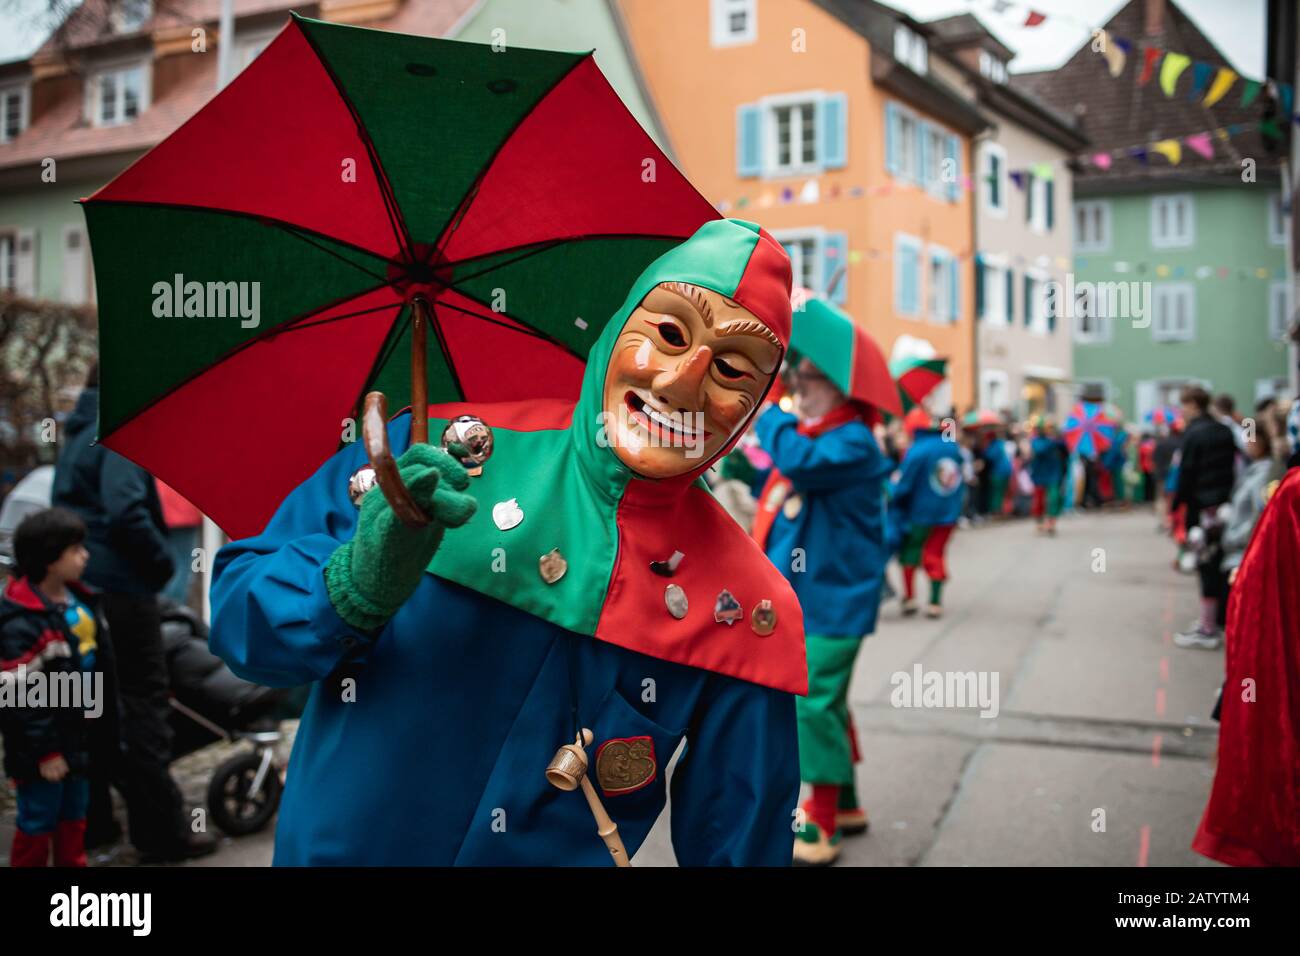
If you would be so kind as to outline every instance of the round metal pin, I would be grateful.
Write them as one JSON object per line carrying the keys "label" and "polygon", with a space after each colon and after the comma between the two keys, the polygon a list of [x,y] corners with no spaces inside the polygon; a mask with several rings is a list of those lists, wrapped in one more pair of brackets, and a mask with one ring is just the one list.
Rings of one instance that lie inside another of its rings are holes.
{"label": "round metal pin", "polygon": [[548,584],[554,584],[563,577],[567,570],[567,561],[557,547],[539,558],[539,572],[544,581]]}
{"label": "round metal pin", "polygon": [[689,605],[687,597],[683,589],[678,584],[669,584],[665,590],[665,603],[669,612],[674,618],[681,620],[687,615]]}
{"label": "round metal pin", "polygon": [[377,483],[376,472],[370,465],[365,465],[354,473],[349,480],[348,490],[351,501],[357,507],[361,507],[361,500],[368,491],[375,487]]}
{"label": "round metal pin", "polygon": [[766,598],[758,602],[751,615],[751,626],[755,633],[761,636],[769,636],[775,629],[777,621],[776,613],[771,601]]}
{"label": "round metal pin", "polygon": [[456,442],[466,449],[467,454],[457,457],[473,477],[481,474],[483,465],[494,452],[494,434],[484,421],[474,416],[464,415],[450,421],[442,434],[441,443],[444,449]]}
{"label": "round metal pin", "polygon": [[723,589],[719,594],[715,603],[715,621],[719,623],[725,623],[729,626],[744,618],[744,612],[742,607],[732,594],[727,589]]}
{"label": "round metal pin", "polygon": [[493,507],[492,514],[495,525],[502,531],[509,530],[519,525],[524,519],[524,513],[517,503],[517,499],[513,498],[506,501],[496,503]]}

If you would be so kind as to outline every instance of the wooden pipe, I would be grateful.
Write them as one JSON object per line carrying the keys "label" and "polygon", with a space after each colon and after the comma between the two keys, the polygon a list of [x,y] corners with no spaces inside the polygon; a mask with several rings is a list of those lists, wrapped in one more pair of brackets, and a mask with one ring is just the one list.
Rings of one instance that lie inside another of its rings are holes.
{"label": "wooden pipe", "polygon": [[570,791],[581,788],[597,824],[598,834],[605,843],[616,865],[620,867],[631,867],[616,825],[604,808],[587,774],[588,760],[584,747],[592,743],[594,736],[591,730],[583,728],[573,744],[566,744],[559,749],[546,771],[547,780],[561,790]]}

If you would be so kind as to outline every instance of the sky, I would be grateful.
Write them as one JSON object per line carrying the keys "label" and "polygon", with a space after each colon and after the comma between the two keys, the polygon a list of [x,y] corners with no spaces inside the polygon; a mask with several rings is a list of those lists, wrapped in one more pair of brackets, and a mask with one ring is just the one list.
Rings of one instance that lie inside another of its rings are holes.
{"label": "sky", "polygon": [[[1103,25],[1125,0],[1033,0],[1032,8],[1047,15],[1047,21],[1034,28],[1022,27],[1030,6],[1016,2],[1004,13],[993,13],[994,0],[885,0],[887,4],[924,21],[964,12],[975,13],[998,38],[1018,54],[1010,66],[1013,72],[1054,68],[1062,64],[1089,36],[1091,28]],[[1243,75],[1260,79],[1264,70],[1265,0],[1179,0],[1179,4]],[[43,15],[47,0],[0,0],[0,63],[27,57],[43,42],[53,26]]]}

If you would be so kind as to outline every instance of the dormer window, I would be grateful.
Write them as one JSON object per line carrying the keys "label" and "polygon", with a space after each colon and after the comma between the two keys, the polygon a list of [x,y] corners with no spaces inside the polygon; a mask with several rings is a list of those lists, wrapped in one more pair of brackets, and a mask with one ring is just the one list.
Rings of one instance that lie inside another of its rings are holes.
{"label": "dormer window", "polygon": [[114,30],[120,34],[132,33],[141,29],[152,13],[152,0],[120,0],[112,7],[111,20]]}
{"label": "dormer window", "polygon": [[979,69],[982,76],[994,82],[1005,85],[1008,81],[1007,67],[1005,62],[986,50],[981,50],[979,56]]}
{"label": "dormer window", "polygon": [[147,109],[149,97],[149,70],[147,61],[102,68],[88,78],[86,90],[87,98],[87,116],[94,126],[112,126],[130,122]]}
{"label": "dormer window", "polygon": [[28,88],[26,83],[16,85],[0,86],[0,143],[8,143],[17,138],[28,125]]}
{"label": "dormer window", "polygon": [[900,24],[895,27],[894,42],[894,56],[897,61],[906,65],[919,74],[926,74],[928,70],[928,48],[926,40],[919,34],[904,25]]}

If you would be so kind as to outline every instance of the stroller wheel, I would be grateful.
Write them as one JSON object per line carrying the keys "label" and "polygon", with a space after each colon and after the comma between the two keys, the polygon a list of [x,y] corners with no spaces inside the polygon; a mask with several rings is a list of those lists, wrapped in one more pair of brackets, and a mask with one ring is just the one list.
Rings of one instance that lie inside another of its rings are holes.
{"label": "stroller wheel", "polygon": [[250,794],[250,789],[262,761],[261,754],[254,752],[239,755],[228,760],[217,768],[209,784],[207,800],[212,819],[221,830],[232,836],[248,835],[262,830],[278,810],[282,786],[278,770],[273,766],[265,776],[258,792]]}

